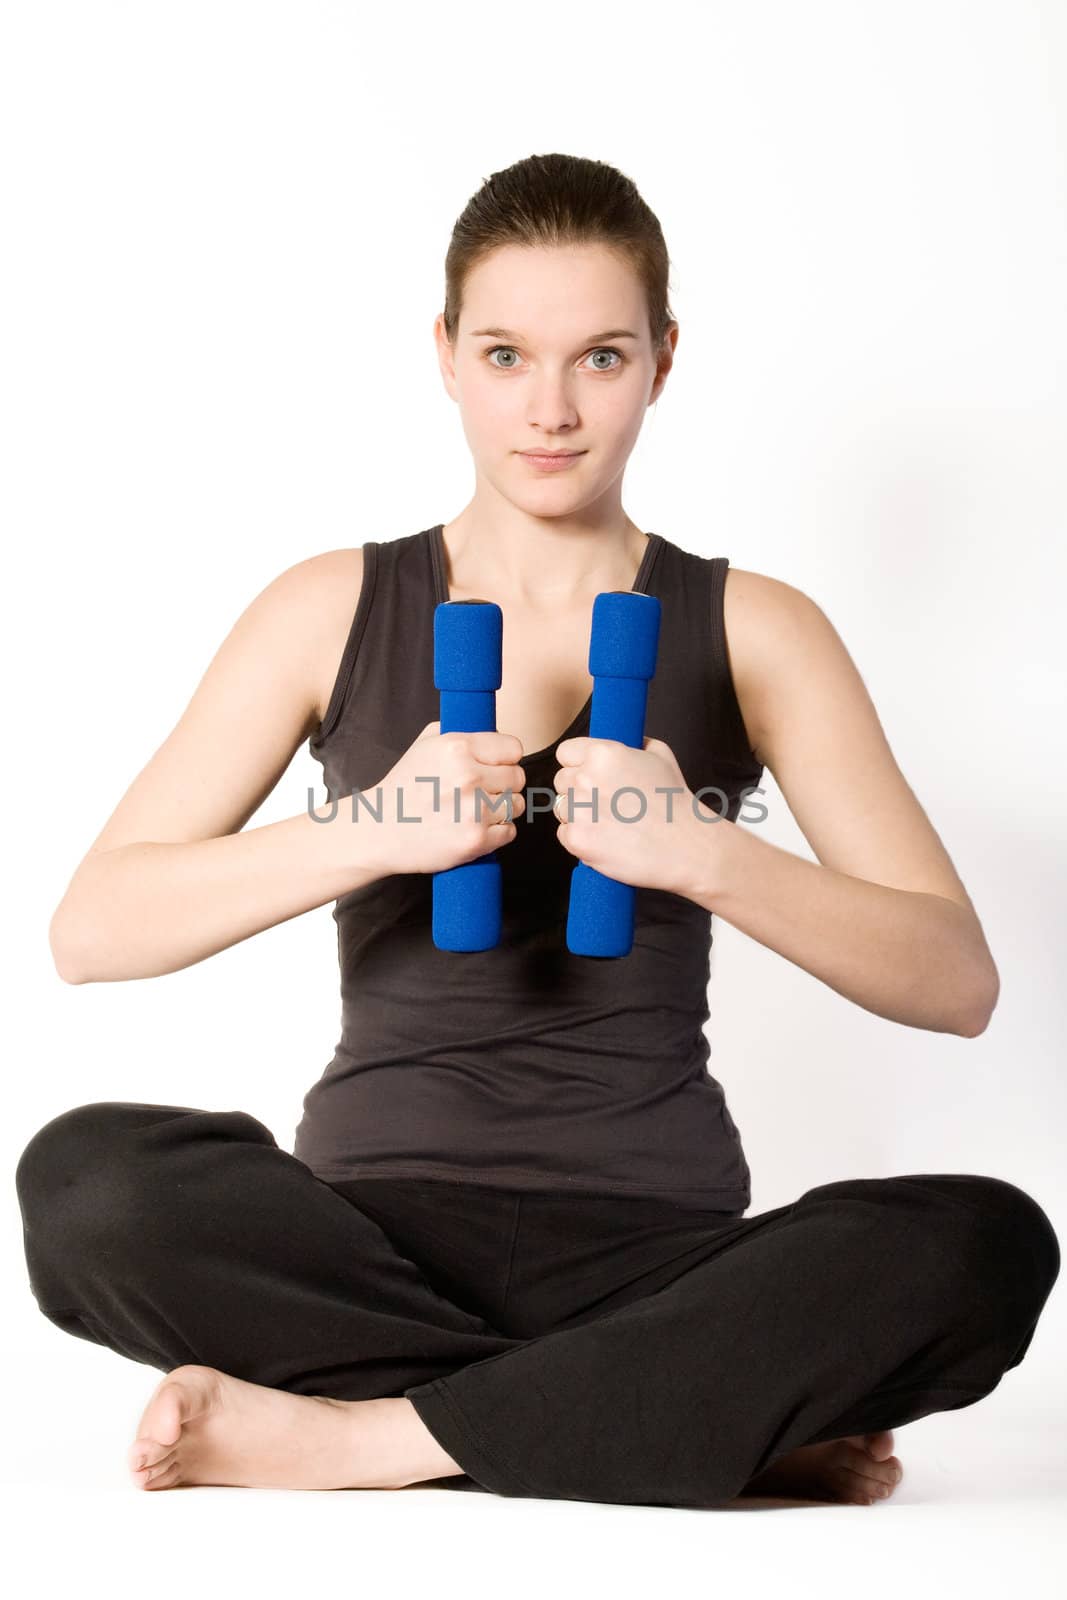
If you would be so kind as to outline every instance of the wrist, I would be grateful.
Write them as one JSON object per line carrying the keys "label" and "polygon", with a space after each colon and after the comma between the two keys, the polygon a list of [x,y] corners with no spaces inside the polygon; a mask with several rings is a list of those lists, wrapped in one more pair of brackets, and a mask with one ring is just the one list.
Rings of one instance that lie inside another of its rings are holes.
{"label": "wrist", "polygon": [[724,860],[736,831],[736,825],[713,808],[694,800],[689,811],[683,895],[710,912],[716,911],[724,877]]}
{"label": "wrist", "polygon": [[396,804],[392,792],[385,791],[380,816],[376,815],[378,808],[376,797],[372,796],[374,811],[363,807],[358,813],[358,820],[350,822],[349,859],[355,869],[365,874],[370,879],[388,876],[412,869],[398,865],[397,828],[395,813],[390,813],[389,807]]}
{"label": "wrist", "polygon": [[381,819],[375,814],[379,809],[378,796],[371,790],[362,800],[350,793],[316,808],[317,824],[324,839],[324,848],[335,869],[344,876],[349,890],[398,871],[391,859],[391,850],[395,848],[387,805],[381,806]]}

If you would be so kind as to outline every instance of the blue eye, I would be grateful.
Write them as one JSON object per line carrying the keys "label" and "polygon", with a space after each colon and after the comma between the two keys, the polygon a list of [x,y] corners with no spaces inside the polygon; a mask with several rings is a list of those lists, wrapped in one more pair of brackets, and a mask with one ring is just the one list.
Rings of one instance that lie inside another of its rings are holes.
{"label": "blue eye", "polygon": [[[590,354],[608,353],[618,357],[618,364],[613,367],[600,366],[596,370],[605,372],[618,370],[621,365],[625,363],[625,358],[622,352],[612,347],[598,347]],[[497,345],[487,350],[484,354],[484,359],[498,370],[512,370],[508,367],[501,367],[488,359],[498,351],[514,351],[514,347]]]}

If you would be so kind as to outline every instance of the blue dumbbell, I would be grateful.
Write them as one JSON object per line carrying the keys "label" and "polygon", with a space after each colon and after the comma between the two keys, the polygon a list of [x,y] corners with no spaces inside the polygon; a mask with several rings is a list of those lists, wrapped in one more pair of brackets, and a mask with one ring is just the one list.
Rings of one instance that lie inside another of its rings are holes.
{"label": "blue dumbbell", "polygon": [[[662,604],[657,597],[634,591],[611,591],[598,594],[594,603],[588,668],[594,680],[589,737],[614,740],[635,748],[643,748],[648,685],[656,670]],[[577,955],[615,958],[629,954],[633,946],[636,887],[611,879],[579,860],[571,875],[566,939],[568,950]],[[597,818],[612,802],[611,794],[596,794]],[[623,799],[619,806],[620,815],[631,815],[630,804]]]}
{"label": "blue dumbbell", "polygon": [[[440,733],[496,730],[495,693],[502,681],[502,611],[496,603],[480,600],[440,602],[434,612],[434,684],[440,692]],[[466,952],[491,949],[499,943],[502,917],[501,865],[495,852],[433,874],[432,937],[437,949]]]}

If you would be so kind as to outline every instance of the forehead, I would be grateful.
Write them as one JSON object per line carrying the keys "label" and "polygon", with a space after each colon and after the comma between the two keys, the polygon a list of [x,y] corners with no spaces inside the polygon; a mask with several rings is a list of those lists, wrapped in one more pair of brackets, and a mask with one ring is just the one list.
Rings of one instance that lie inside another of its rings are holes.
{"label": "forehead", "polygon": [[601,245],[550,247],[500,246],[472,269],[466,281],[461,319],[466,331],[502,327],[529,334],[539,328],[586,336],[591,329],[611,327],[639,332],[644,311],[644,288],[630,263]]}

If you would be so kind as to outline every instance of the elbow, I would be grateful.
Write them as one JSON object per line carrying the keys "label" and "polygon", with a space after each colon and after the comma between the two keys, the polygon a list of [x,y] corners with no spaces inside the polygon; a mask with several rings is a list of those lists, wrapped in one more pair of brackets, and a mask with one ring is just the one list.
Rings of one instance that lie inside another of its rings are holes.
{"label": "elbow", "polygon": [[69,915],[62,914],[62,904],[54,914],[49,925],[48,936],[55,970],[62,981],[68,984],[76,985],[89,981],[84,966],[79,957],[78,946],[71,929]]}
{"label": "elbow", "polygon": [[956,1030],[961,1037],[970,1038],[978,1037],[986,1031],[999,999],[1000,987],[999,974],[993,965],[989,976],[976,995],[971,996],[970,1003],[962,1025]]}

